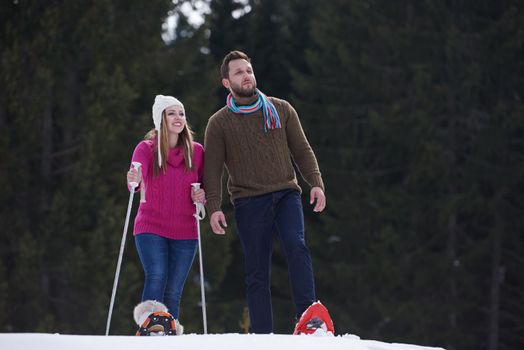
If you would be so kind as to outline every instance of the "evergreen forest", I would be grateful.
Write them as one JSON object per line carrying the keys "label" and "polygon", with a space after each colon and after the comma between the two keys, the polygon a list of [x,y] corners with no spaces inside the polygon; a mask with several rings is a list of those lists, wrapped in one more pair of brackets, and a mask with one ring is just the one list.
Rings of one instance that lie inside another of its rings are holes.
{"label": "evergreen forest", "polygon": [[[524,42],[524,2],[515,0],[96,0],[11,0],[0,3],[0,262],[0,332],[39,332],[69,334],[104,334],[129,193],[125,181],[133,149],[152,127],[151,110],[155,94],[174,95],[183,102],[197,142],[203,143],[207,119],[225,104],[226,91],[220,84],[219,65],[230,50],[244,50],[251,58],[260,91],[290,101],[298,112],[303,127],[318,160],[326,188],[327,208],[321,215],[311,210],[308,185],[301,179],[307,242],[312,254],[318,297],[330,311],[338,334],[353,333],[365,339],[443,347],[449,350],[515,350],[524,348]],[[233,209],[224,187],[223,209],[230,225],[225,236],[212,234],[207,217],[201,225],[209,333],[245,333],[248,327],[242,252],[234,225]],[[143,273],[131,233],[131,221],[113,313],[111,334],[132,335],[136,330],[131,310],[141,300]],[[272,294],[276,333],[290,334],[293,329],[293,310],[286,263],[275,240],[272,273]],[[187,333],[203,333],[198,258],[194,261],[183,295],[180,319]],[[195,24],[187,9],[199,10],[202,23]],[[132,219],[139,202],[135,195]]]}

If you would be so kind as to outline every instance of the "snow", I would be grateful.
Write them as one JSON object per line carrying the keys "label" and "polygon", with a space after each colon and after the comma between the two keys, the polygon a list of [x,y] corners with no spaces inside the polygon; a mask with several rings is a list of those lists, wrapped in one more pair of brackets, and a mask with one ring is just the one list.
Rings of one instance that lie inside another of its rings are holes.
{"label": "snow", "polygon": [[349,334],[337,336],[302,335],[298,336],[273,334],[269,335],[241,334],[210,334],[206,335],[194,334],[189,334],[181,336],[145,337],[129,336],[97,336],[27,333],[5,333],[0,335],[0,349],[5,350],[92,350],[130,350],[161,349],[236,350],[336,350],[415,350],[444,349],[440,348],[394,343],[388,343],[370,340],[362,340],[358,336]]}

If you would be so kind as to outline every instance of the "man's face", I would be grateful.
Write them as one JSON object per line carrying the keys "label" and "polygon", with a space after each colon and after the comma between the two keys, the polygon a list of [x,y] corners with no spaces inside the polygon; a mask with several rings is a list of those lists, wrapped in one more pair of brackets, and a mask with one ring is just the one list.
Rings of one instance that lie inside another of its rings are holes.
{"label": "man's face", "polygon": [[222,79],[222,83],[225,87],[231,91],[234,97],[250,97],[254,95],[256,91],[256,80],[253,69],[250,63],[243,59],[237,59],[229,62],[229,79]]}

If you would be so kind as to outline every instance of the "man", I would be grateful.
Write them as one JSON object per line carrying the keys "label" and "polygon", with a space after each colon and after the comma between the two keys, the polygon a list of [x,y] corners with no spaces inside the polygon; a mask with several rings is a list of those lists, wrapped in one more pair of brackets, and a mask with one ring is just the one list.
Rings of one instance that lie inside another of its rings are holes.
{"label": "man", "polygon": [[305,243],[303,210],[300,196],[301,190],[298,184],[293,166],[294,161],[305,180],[311,186],[310,201],[315,212],[321,212],[326,204],[323,182],[315,156],[305,136],[296,112],[287,101],[265,96],[257,87],[255,75],[248,56],[241,51],[233,51],[225,56],[221,68],[222,85],[230,91],[226,104],[209,119],[205,134],[204,184],[207,194],[207,205],[212,230],[216,234],[225,234],[226,220],[220,208],[222,192],[221,182],[224,164],[229,172],[228,189],[234,208],[237,230],[245,258],[246,290],[252,333],[271,333],[273,329],[270,284],[270,275],[273,232],[278,238],[287,261],[294,302],[298,318],[316,299],[313,272],[310,253]]}

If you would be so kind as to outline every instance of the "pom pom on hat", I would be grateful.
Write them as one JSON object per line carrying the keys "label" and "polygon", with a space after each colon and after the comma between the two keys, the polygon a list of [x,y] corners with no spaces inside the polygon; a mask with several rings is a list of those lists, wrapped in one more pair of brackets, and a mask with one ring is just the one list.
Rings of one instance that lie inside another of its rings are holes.
{"label": "pom pom on hat", "polygon": [[171,96],[157,95],[154,102],[152,109],[152,116],[155,128],[157,130],[158,140],[157,138],[158,150],[158,155],[159,167],[162,163],[162,159],[160,149],[160,133],[162,118],[162,112],[167,108],[173,106],[178,106],[184,108],[183,104],[177,99]]}

